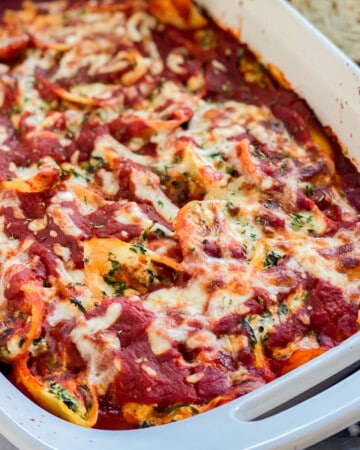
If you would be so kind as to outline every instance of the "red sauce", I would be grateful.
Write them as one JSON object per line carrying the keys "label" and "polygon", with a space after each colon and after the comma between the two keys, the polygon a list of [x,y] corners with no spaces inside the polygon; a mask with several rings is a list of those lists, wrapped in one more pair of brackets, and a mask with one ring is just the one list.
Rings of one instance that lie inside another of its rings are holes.
{"label": "red sauce", "polygon": [[357,330],[357,322],[358,308],[356,304],[350,303],[344,299],[341,289],[320,278],[317,282],[308,301],[310,307],[309,314],[311,322],[311,328],[319,334],[320,338],[325,335],[330,338],[335,342],[340,342],[356,332]]}
{"label": "red sauce", "polygon": [[37,163],[46,156],[52,157],[56,162],[60,163],[65,160],[64,150],[61,146],[57,138],[43,137],[35,137],[33,138],[24,138],[11,152],[11,160],[18,166],[28,166],[31,164]]}
{"label": "red sauce", "polygon": [[38,68],[35,69],[35,87],[39,93],[40,97],[44,100],[47,101],[52,101],[57,99],[57,95],[54,93],[52,89],[50,89],[48,83],[46,82],[46,78],[47,74],[45,70],[38,67]]}
{"label": "red sauce", "polygon": [[[99,120],[95,117],[90,117],[84,124],[83,122],[80,132],[78,136],[73,139],[71,144],[66,148],[66,156],[68,160],[77,151],[79,155],[79,161],[85,161],[89,159],[90,155],[94,148],[95,139],[99,136],[109,133],[108,126],[104,124],[100,124]],[[71,137],[72,135],[68,136]]]}
{"label": "red sauce", "polygon": [[2,83],[3,94],[4,96],[3,103],[1,109],[1,114],[6,118],[10,116],[14,111],[14,107],[17,103],[17,98],[19,94],[19,89],[16,80],[11,80],[10,82]]}
{"label": "red sauce", "polygon": [[[7,136],[2,145],[13,147],[17,143],[17,139],[15,131],[9,118],[4,116],[0,116],[0,127],[4,127],[6,131]],[[9,165],[12,160],[11,154],[7,152],[1,152],[0,165],[0,181],[7,180],[11,179],[13,175],[9,167]],[[3,108],[5,107],[3,104]],[[6,86],[5,91],[6,93]]]}
{"label": "red sauce", "polygon": [[232,258],[239,259],[245,259],[247,254],[247,252],[243,245],[236,244],[234,243],[229,247],[229,251]]}
{"label": "red sauce", "polygon": [[54,278],[58,276],[56,269],[56,258],[53,252],[40,243],[36,241],[34,241],[29,250],[29,256],[33,261],[36,257],[37,259],[36,267],[36,271],[45,281],[51,274]]}
{"label": "red sauce", "polygon": [[89,76],[88,70],[88,66],[83,66],[78,69],[75,75],[70,77],[62,78],[57,79],[57,84],[58,84],[67,90],[69,90],[73,87],[79,84],[87,84],[91,82],[91,78],[93,82],[94,81],[91,76]]}
{"label": "red sauce", "polygon": [[119,410],[118,402],[114,393],[114,387],[112,386],[105,395],[99,397],[99,413],[97,422],[94,428],[97,428],[103,430],[129,430],[135,427],[127,421]]}
{"label": "red sauce", "polygon": [[26,33],[21,33],[15,34],[10,34],[5,40],[6,44],[0,44],[0,60],[7,61],[12,60],[18,57],[22,51],[28,47],[30,43],[30,36]]}
{"label": "red sauce", "polygon": [[216,277],[218,278],[213,278],[206,286],[205,288],[207,293],[210,294],[212,294],[218,290],[224,288],[226,284],[225,283],[224,279],[220,277]]}
{"label": "red sauce", "polygon": [[[269,292],[262,288],[255,288],[251,299],[252,300],[251,305],[254,305],[253,301],[255,300],[259,305],[263,305],[265,309],[271,306],[276,302],[272,298],[271,300],[270,294]],[[258,308],[258,306],[255,307]]]}
{"label": "red sauce", "polygon": [[222,367],[210,366],[198,367],[195,371],[195,373],[201,372],[202,376],[199,382],[195,384],[197,395],[197,401],[201,404],[206,403],[212,399],[218,396],[225,394],[230,387],[230,382],[228,373]]}
{"label": "red sauce", "polygon": [[246,300],[245,304],[249,309],[249,313],[252,314],[261,314],[264,312],[265,308],[264,303],[264,298],[259,295],[257,295],[253,297],[247,300]]}
{"label": "red sauce", "polygon": [[221,249],[219,245],[216,241],[211,241],[207,239],[205,239],[202,244],[203,244],[203,251],[208,255],[211,257],[216,258],[220,258],[222,257],[222,253]]}
{"label": "red sauce", "polygon": [[149,219],[169,229],[169,230],[173,230],[173,228],[172,224],[168,222],[158,214],[154,207],[150,204],[146,203],[141,200],[137,202],[142,211],[147,215]]}
{"label": "red sauce", "polygon": [[302,210],[306,210],[310,211],[314,208],[315,204],[314,200],[306,195],[303,190],[298,189],[296,203],[297,209]]}
{"label": "red sauce", "polygon": [[122,349],[123,348],[127,347],[137,340],[139,336],[143,335],[147,327],[155,317],[154,313],[144,308],[141,302],[124,298],[117,299],[108,299],[103,301],[101,305],[92,312],[85,313],[87,318],[103,314],[107,309],[109,305],[115,301],[121,304],[121,315],[113,325],[109,329],[118,333]]}
{"label": "red sauce", "polygon": [[9,118],[5,116],[0,116],[0,127],[1,127],[5,128],[7,136],[5,140],[1,143],[4,145],[13,146],[16,144],[17,140],[16,132]]}
{"label": "red sauce", "polygon": [[242,329],[241,322],[243,315],[235,313],[231,313],[233,314],[228,314],[217,321],[215,323],[213,326],[213,332],[218,336],[225,334],[237,334],[241,333]]}
{"label": "red sauce", "polygon": [[8,156],[10,155],[4,154],[6,155],[1,155],[0,164],[0,181],[4,181],[12,179],[13,175],[9,167],[9,165],[11,161],[11,157]]}
{"label": "red sauce", "polygon": [[[205,403],[215,396],[224,394],[229,386],[229,379],[222,364],[228,364],[226,360],[217,362],[221,366],[197,366],[193,373],[201,373],[198,383],[190,383],[186,381],[186,377],[191,374],[190,369],[179,364],[180,356],[185,355],[175,348],[170,349],[164,353],[156,355],[152,352],[147,339],[146,328],[152,321],[154,317],[153,313],[143,308],[140,302],[122,298],[117,300],[122,306],[121,316],[109,330],[116,331],[119,335],[122,350],[120,356],[122,367],[122,371],[117,377],[113,387],[107,395],[101,399],[107,413],[103,411],[100,419],[101,423],[106,422],[106,418],[110,415],[110,422],[106,428],[112,428],[116,427],[125,428],[118,410],[117,404],[134,401],[158,405],[159,410],[180,402],[186,402]],[[85,314],[88,318],[103,314],[108,306],[113,300],[109,300],[91,312]],[[112,397],[115,392],[116,400]]]}
{"label": "red sauce", "polygon": [[[208,47],[201,48],[202,42],[196,38],[196,32],[187,30],[180,32],[169,25],[164,27],[164,31],[154,31],[153,36],[161,56],[164,61],[172,48],[180,46],[185,48],[191,53],[186,62],[182,67],[186,69],[190,67],[185,74],[177,75],[167,69],[162,75],[171,79],[176,79],[184,83],[195,72],[201,68],[204,72],[206,84],[205,97],[220,102],[228,99],[232,99],[252,104],[269,106],[276,117],[283,121],[291,134],[301,143],[309,142],[308,124],[317,124],[315,117],[305,101],[300,98],[293,92],[279,86],[267,76],[263,77],[263,86],[253,83],[249,83],[244,80],[241,70],[241,61],[254,65],[260,73],[262,71],[254,56],[244,44],[239,47],[238,41],[224,31],[211,25],[206,29],[216,35],[213,44]],[[212,60],[217,60],[226,67],[226,74],[212,65]]]}
{"label": "red sauce", "polygon": [[14,210],[10,207],[4,207],[1,211],[5,218],[5,232],[8,238],[14,238],[18,239],[22,241],[27,237],[31,237],[33,235],[28,228],[28,221],[21,219],[17,219],[14,215]]}
{"label": "red sauce", "polygon": [[[156,403],[160,409],[173,405],[180,402],[195,402],[197,398],[193,385],[186,382],[186,378],[190,373],[189,369],[179,364],[180,353],[174,348],[160,355],[154,355],[148,343],[147,335],[141,335],[136,341],[132,343],[121,352],[122,371],[117,375],[115,383],[116,387],[116,394],[119,404],[126,402],[141,402],[149,404]],[[150,369],[144,370],[142,367],[143,364]]]}
{"label": "red sauce", "polygon": [[272,231],[268,229],[283,230],[285,226],[285,220],[281,218],[270,212],[266,213],[264,213],[259,215],[257,219],[259,223],[263,224],[265,229],[269,231]]}
{"label": "red sauce", "polygon": [[135,137],[147,139],[153,134],[151,127],[147,124],[145,120],[135,115],[127,115],[125,119],[121,117],[118,118],[109,123],[109,130],[113,137],[120,142],[124,143]]}
{"label": "red sauce", "polygon": [[285,106],[278,104],[273,106],[272,111],[276,117],[283,121],[285,125],[298,142],[304,144],[310,140],[310,135],[305,121],[304,116],[295,109],[290,109],[287,105]]}
{"label": "red sauce", "polygon": [[73,329],[75,324],[73,320],[63,320],[54,325],[50,326],[47,322],[44,323],[43,332],[43,337],[48,346],[46,351],[36,358],[31,361],[31,374],[46,378],[50,376],[54,379],[57,375],[62,373],[65,365],[68,378],[75,377],[81,371],[86,369],[86,363],[82,358],[73,342],[68,337]]}
{"label": "red sauce", "polygon": [[72,261],[74,262],[75,268],[80,269],[84,268],[83,257],[83,251],[82,247],[79,242],[79,238],[75,237],[71,235],[67,235],[51,218],[48,218],[48,222],[46,228],[42,230],[37,233],[36,237],[43,245],[45,247],[51,251],[53,251],[53,247],[55,243],[57,243],[64,247],[67,247],[70,251]]}
{"label": "red sauce", "polygon": [[295,338],[300,339],[307,333],[307,328],[297,317],[291,316],[284,322],[280,324],[276,327],[275,331],[270,334],[267,344],[270,348],[277,347],[284,347]]}
{"label": "red sauce", "polygon": [[33,271],[25,266],[23,268],[19,267],[19,271],[14,274],[9,280],[4,292],[5,297],[9,300],[13,308],[15,304],[18,300],[22,301],[24,294],[21,288],[25,284],[41,284],[41,279],[38,274]]}
{"label": "red sauce", "polygon": [[349,243],[336,247],[324,249],[319,249],[318,251],[321,255],[326,257],[327,258],[331,258],[346,254],[347,253],[352,252],[354,248],[353,243]]}
{"label": "red sauce", "polygon": [[49,206],[49,202],[51,198],[51,193],[48,192],[44,193],[16,193],[20,201],[22,211],[27,219],[38,219],[43,218],[46,212],[47,207]]}
{"label": "red sauce", "polygon": [[141,226],[134,224],[125,224],[118,221],[115,215],[117,212],[121,211],[121,204],[116,202],[105,205],[87,216],[89,225],[90,234],[99,238],[112,237],[118,237],[123,241],[127,242],[136,237],[139,237],[143,231]]}

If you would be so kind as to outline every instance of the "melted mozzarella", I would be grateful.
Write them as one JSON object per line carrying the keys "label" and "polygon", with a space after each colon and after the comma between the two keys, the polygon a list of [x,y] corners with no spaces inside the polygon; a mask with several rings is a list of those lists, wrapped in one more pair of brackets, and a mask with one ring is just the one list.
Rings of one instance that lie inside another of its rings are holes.
{"label": "melted mozzarella", "polygon": [[[88,364],[88,379],[90,383],[96,386],[100,394],[104,394],[116,374],[120,369],[120,361],[111,359],[112,364],[108,361],[105,367],[102,364],[102,356],[107,352],[110,359],[110,351],[120,351],[120,342],[115,333],[109,333],[100,335],[99,333],[109,328],[119,317],[121,313],[121,305],[118,303],[112,303],[108,308],[103,316],[97,316],[88,320],[79,320],[77,325],[70,334],[70,338],[75,344],[82,357]],[[97,336],[97,340],[94,340],[94,336]]]}
{"label": "melted mozzarella", "polygon": [[104,135],[96,138],[95,148],[92,156],[100,156],[106,158],[106,150],[109,149],[115,152],[117,156],[127,159],[134,162],[145,166],[149,164],[152,160],[152,158],[146,156],[138,155],[127,148],[127,147],[120,143],[109,135]]}
{"label": "melted mozzarella", "polygon": [[144,172],[140,170],[134,169],[131,174],[131,180],[135,188],[135,194],[138,199],[145,201],[150,201],[159,215],[171,223],[178,211],[178,209],[158,186],[157,178],[155,178],[149,173]]}
{"label": "melted mozzarella", "polygon": [[186,288],[180,288],[174,287],[167,289],[160,289],[149,294],[144,305],[151,310],[156,311],[160,311],[168,309],[182,311],[187,314],[192,315],[202,315],[207,299],[203,294],[202,287],[202,282],[199,280],[195,280],[187,284]]}

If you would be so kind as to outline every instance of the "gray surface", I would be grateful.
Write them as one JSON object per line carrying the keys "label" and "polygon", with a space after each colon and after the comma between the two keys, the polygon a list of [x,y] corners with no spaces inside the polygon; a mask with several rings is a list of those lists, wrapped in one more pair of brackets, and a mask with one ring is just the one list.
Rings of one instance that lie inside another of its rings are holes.
{"label": "gray surface", "polygon": [[336,436],[327,439],[313,446],[307,448],[307,450],[360,450],[360,437],[346,437]]}
{"label": "gray surface", "polygon": [[0,450],[16,450],[16,448],[8,442],[5,438],[0,435]]}

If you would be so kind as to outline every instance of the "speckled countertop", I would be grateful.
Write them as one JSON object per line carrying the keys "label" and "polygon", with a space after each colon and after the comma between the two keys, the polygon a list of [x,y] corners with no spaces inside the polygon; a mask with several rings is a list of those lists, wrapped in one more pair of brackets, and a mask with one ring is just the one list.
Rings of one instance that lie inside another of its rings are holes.
{"label": "speckled countertop", "polygon": [[329,438],[319,443],[308,448],[307,450],[360,450],[360,437],[358,436],[354,437],[349,435],[348,430],[344,430],[336,435]]}

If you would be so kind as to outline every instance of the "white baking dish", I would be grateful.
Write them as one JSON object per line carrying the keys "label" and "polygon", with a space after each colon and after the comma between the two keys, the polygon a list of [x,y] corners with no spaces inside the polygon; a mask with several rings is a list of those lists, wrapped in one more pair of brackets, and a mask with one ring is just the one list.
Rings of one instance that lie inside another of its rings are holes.
{"label": "white baking dish", "polygon": [[[0,432],[17,447],[24,450],[55,449],[61,450],[106,449],[156,450],[181,449],[208,450],[304,448],[338,431],[360,419],[360,372],[356,372],[339,382],[336,375],[360,361],[360,333],[337,347],[301,367],[260,389],[214,410],[183,421],[154,428],[128,431],[102,431],[82,428],[68,423],[51,415],[27,399],[2,376],[0,376]],[[309,102],[323,124],[328,126],[335,132],[354,160],[360,160],[360,71],[349,59],[305,21],[283,0],[201,0],[202,4],[222,23],[238,31],[242,38],[261,58],[264,63],[270,62],[279,68],[296,91]],[[290,400],[294,399],[302,394],[300,403],[262,419],[254,420]],[[333,386],[315,395],[313,386],[321,386],[328,379]]]}

